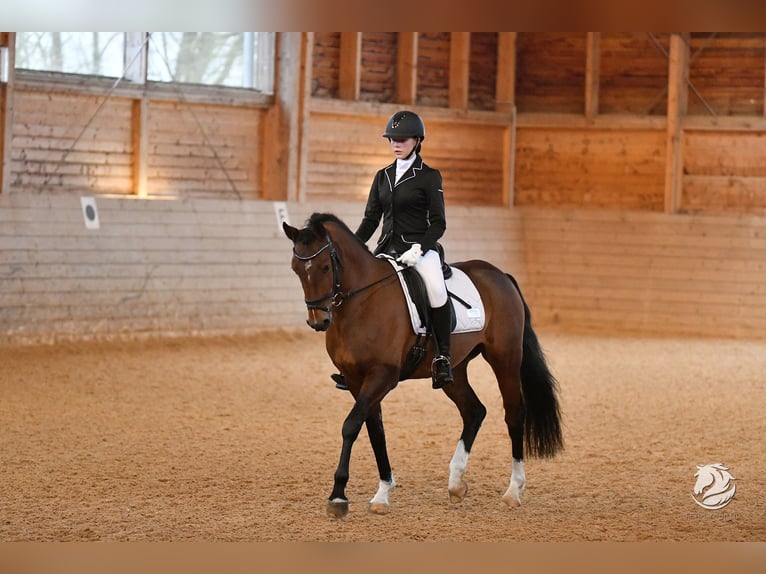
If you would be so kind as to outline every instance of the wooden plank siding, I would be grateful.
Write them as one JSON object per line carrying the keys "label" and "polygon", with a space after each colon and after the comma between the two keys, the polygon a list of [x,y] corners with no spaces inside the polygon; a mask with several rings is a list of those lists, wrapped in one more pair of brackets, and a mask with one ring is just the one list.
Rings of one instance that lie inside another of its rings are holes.
{"label": "wooden plank siding", "polygon": [[727,217],[695,216],[587,210],[525,210],[521,217],[528,283],[527,296],[539,322],[577,331],[756,338],[766,337],[766,265],[762,263],[766,252],[766,219],[752,216]]}
{"label": "wooden plank siding", "polygon": [[[8,156],[0,201],[0,343],[247,332],[305,326],[303,295],[289,268],[289,246],[277,226],[272,201],[286,201],[293,224],[300,224],[313,211],[334,211],[354,228],[360,219],[374,172],[393,160],[382,132],[387,117],[401,108],[416,110],[426,120],[425,162],[442,172],[448,217],[447,259],[486,258],[518,277],[538,325],[581,331],[763,338],[766,334],[766,200],[765,33],[599,33],[472,33],[461,38],[462,56],[450,75],[450,32],[361,33],[360,52],[355,55],[351,99],[341,100],[341,32],[280,35],[275,97],[197,90],[184,100],[171,87],[122,85],[105,101],[111,81],[91,78],[71,79],[20,72],[5,95],[3,153]],[[102,229],[85,230],[79,196],[96,196]],[[689,52],[671,65],[670,56],[686,46]],[[666,182],[675,182],[668,202]]]}
{"label": "wooden plank siding", "polygon": [[[381,137],[388,116],[386,111],[371,109],[365,114],[355,114],[317,99],[313,102],[310,123],[306,199],[366,200],[374,174],[393,161],[389,143]],[[426,116],[426,134],[422,154],[425,162],[442,173],[446,202],[458,205],[503,205],[504,144],[509,125],[464,121],[451,121],[452,115]]]}
{"label": "wooden plank siding", "polygon": [[148,113],[149,117],[147,187],[148,195],[196,197],[202,196],[255,198],[261,195],[262,148],[265,110],[170,102],[151,102]]}
{"label": "wooden plank siding", "polygon": [[612,33],[602,32],[599,39],[600,49],[599,72],[599,112],[605,114],[667,115],[668,61],[670,34],[641,32],[629,33]]}
{"label": "wooden plank siding", "polygon": [[[182,201],[103,198],[97,199],[101,228],[95,231],[85,229],[78,195],[59,193],[55,194],[10,194],[0,198],[0,343],[49,342],[72,340],[253,332],[266,329],[305,327],[306,310],[300,285],[290,269],[290,244],[278,227],[272,202],[189,199]],[[499,265],[520,270],[519,226],[507,226],[507,212],[474,208],[466,212],[466,217],[483,221],[479,234],[473,226],[462,229],[457,214],[450,241],[445,244],[451,260],[466,259],[479,252]],[[289,202],[288,209],[293,225],[301,225],[313,211],[332,211],[355,228],[361,218],[363,203]],[[500,239],[487,249],[480,246],[490,239]]]}
{"label": "wooden plank siding", "polygon": [[749,132],[720,130],[706,131],[687,129],[684,134],[684,148],[683,193],[680,207],[683,212],[716,214],[727,213],[746,213],[766,215],[766,165],[763,160],[766,147],[766,131],[753,131]]}
{"label": "wooden plank siding", "polygon": [[397,83],[396,79],[397,63],[397,46],[398,32],[364,32],[362,38],[360,93],[359,99],[363,101],[380,102],[393,102],[395,99]]}
{"label": "wooden plank siding", "polygon": [[516,60],[517,80],[515,100],[519,112],[535,112],[584,113],[584,95],[587,33],[538,33],[518,32],[516,38]]}
{"label": "wooden plank siding", "polygon": [[131,124],[132,110],[131,100],[123,98],[111,98],[105,101],[103,97],[36,92],[17,90],[12,131],[12,141],[10,177],[14,191],[36,191],[42,188],[51,188],[63,191],[89,189],[96,193],[130,194],[133,189]]}
{"label": "wooden plank siding", "polygon": [[690,51],[694,60],[690,66],[689,76],[697,91],[689,94],[689,114],[709,116],[711,112],[719,116],[741,116],[764,115],[764,75],[766,68],[766,33],[691,33]]}
{"label": "wooden plank siding", "polygon": [[553,129],[519,128],[516,135],[515,206],[533,205],[542,206],[612,208],[661,211],[664,203],[665,132],[653,130],[639,130],[573,129],[565,131]]}
{"label": "wooden plank siding", "polygon": [[[185,335],[242,334],[268,329],[306,327],[303,294],[289,266],[289,244],[278,227],[272,202],[257,200],[188,199],[180,201],[98,197],[100,230],[85,230],[77,193],[6,194],[0,200],[0,343],[11,343]],[[443,242],[450,262],[478,258],[488,260],[518,279],[537,325],[574,331],[761,338],[766,335],[766,218],[754,216],[684,216],[630,211],[448,206],[448,230]],[[334,212],[354,229],[361,217],[364,202],[312,201],[286,204],[293,225],[301,225],[313,210]]]}
{"label": "wooden plank siding", "polygon": [[[102,97],[18,90],[13,126],[13,141],[10,170],[14,191],[38,191],[43,188],[68,191],[88,189],[91,193],[132,194],[136,192],[135,180],[134,148],[137,141],[134,128],[134,99],[113,97],[106,100]],[[146,195],[173,196],[227,196],[258,197],[261,191],[260,181],[263,109],[158,101],[152,101],[145,107],[148,118],[143,124],[149,132],[144,135],[147,144]]]}
{"label": "wooden plank siding", "polygon": [[450,32],[419,33],[418,44],[417,81],[417,105],[449,108],[450,37]]}

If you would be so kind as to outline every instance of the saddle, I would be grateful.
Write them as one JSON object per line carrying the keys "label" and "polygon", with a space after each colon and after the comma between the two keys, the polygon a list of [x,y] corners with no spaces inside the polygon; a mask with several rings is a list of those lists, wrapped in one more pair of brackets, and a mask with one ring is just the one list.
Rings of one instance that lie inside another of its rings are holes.
{"label": "saddle", "polygon": [[[378,255],[388,260],[391,265],[399,271],[400,282],[407,302],[413,330],[416,335],[416,341],[410,350],[400,373],[400,381],[409,378],[425,356],[428,342],[432,335],[429,301],[423,280],[413,267],[402,268],[390,255]],[[444,262],[443,249],[438,244],[451,312],[451,333],[475,331],[484,328],[484,308],[478,291],[468,276],[458,268],[454,268]]]}

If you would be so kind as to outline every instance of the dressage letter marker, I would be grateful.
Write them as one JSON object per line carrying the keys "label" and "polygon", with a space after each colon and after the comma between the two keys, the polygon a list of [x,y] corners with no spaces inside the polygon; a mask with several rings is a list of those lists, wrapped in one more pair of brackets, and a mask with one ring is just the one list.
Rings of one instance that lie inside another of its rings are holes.
{"label": "dressage letter marker", "polygon": [[281,233],[283,229],[283,223],[287,223],[289,226],[289,218],[286,203],[284,202],[274,202],[274,209],[277,221],[278,230]]}
{"label": "dressage letter marker", "polygon": [[95,198],[91,197],[81,197],[81,205],[86,228],[91,230],[100,228],[98,213]]}

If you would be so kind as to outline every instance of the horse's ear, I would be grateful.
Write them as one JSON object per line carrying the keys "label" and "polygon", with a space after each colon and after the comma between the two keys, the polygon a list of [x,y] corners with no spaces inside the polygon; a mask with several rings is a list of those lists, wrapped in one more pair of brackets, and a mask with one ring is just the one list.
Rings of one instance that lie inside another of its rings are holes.
{"label": "horse's ear", "polygon": [[287,222],[283,222],[283,230],[285,234],[288,238],[294,242],[296,237],[298,233],[298,229],[289,225]]}

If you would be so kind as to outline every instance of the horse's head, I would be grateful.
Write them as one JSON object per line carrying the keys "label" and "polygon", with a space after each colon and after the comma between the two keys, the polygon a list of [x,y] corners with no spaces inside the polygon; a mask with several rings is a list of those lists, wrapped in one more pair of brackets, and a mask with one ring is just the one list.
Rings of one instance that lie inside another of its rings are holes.
{"label": "horse's head", "polygon": [[341,265],[339,257],[331,238],[320,217],[315,213],[304,228],[298,229],[283,222],[283,229],[286,235],[293,243],[292,269],[300,279],[308,311],[307,325],[318,331],[326,331],[331,324],[333,307],[340,304],[340,275]]}

